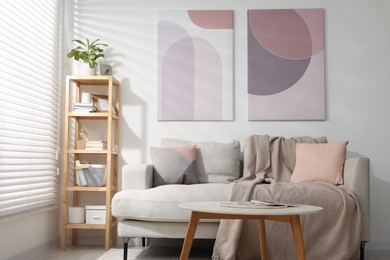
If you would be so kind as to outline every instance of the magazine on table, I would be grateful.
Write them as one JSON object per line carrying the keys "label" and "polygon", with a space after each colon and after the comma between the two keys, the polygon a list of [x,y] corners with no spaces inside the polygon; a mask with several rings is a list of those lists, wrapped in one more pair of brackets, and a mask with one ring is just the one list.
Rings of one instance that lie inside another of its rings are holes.
{"label": "magazine on table", "polygon": [[239,201],[223,202],[219,203],[219,206],[224,207],[239,208],[260,209],[274,209],[292,207],[297,205],[292,204],[282,203],[269,200],[252,200],[250,201]]}

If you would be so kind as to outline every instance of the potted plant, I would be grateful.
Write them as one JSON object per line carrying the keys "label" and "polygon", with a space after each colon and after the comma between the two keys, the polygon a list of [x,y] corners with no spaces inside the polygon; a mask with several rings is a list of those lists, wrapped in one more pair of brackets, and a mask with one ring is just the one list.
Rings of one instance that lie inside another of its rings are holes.
{"label": "potted plant", "polygon": [[96,39],[95,41],[91,42],[87,39],[86,38],[86,42],[77,39],[72,41],[75,42],[79,43],[79,45],[72,49],[67,55],[68,58],[73,58],[77,61],[82,60],[84,64],[87,64],[90,69],[94,71],[95,67],[97,64],[96,60],[104,57],[103,51],[104,52],[103,46],[108,48],[108,45],[103,43],[99,43],[100,39]]}

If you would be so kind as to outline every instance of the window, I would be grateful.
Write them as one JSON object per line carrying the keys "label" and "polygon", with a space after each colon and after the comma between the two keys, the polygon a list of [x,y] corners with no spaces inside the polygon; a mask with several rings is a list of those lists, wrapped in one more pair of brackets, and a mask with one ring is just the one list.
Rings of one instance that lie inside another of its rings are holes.
{"label": "window", "polygon": [[0,7],[0,218],[17,213],[25,212],[29,213],[54,207],[57,203],[57,178],[58,125],[60,101],[59,96],[59,58],[62,5],[61,0],[0,0]]}

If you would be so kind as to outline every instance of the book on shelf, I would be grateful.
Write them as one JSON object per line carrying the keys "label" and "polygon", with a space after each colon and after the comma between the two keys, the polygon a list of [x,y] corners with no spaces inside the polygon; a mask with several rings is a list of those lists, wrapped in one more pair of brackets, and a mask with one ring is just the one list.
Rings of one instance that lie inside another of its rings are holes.
{"label": "book on shelf", "polygon": [[103,150],[107,149],[107,142],[105,141],[86,141],[85,148],[87,150]]}
{"label": "book on shelf", "polygon": [[105,165],[93,164],[83,164],[78,160],[75,161],[76,178],[76,182],[78,186],[94,186],[99,187],[105,185],[106,167]]}
{"label": "book on shelf", "polygon": [[95,108],[93,103],[74,103],[73,106],[73,111],[76,112],[88,112],[86,113],[92,112],[96,112],[96,108]]}
{"label": "book on shelf", "polygon": [[76,160],[75,163],[76,167],[75,165],[76,175],[76,179],[78,186],[86,186],[88,185],[86,177],[84,174],[83,169],[87,168],[89,167],[82,164],[81,164],[79,160]]}

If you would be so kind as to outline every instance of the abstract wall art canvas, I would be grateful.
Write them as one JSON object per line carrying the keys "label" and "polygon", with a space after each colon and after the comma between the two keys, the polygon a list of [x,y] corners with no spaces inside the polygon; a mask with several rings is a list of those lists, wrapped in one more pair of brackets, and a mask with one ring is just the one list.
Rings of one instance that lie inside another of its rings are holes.
{"label": "abstract wall art canvas", "polygon": [[233,120],[233,11],[225,10],[213,10],[167,11],[158,11],[158,120],[167,121],[208,121]]}
{"label": "abstract wall art canvas", "polygon": [[287,10],[249,10],[247,18],[248,33],[247,37],[248,45],[248,120],[325,120],[325,114],[324,38],[324,9],[289,9]]}

